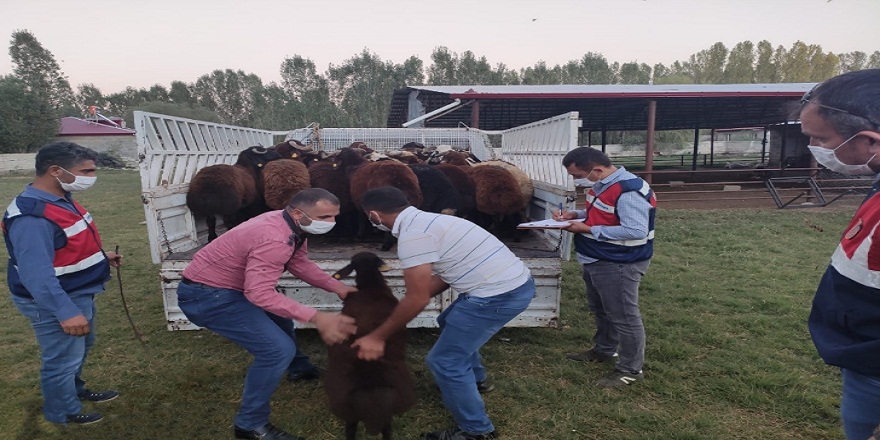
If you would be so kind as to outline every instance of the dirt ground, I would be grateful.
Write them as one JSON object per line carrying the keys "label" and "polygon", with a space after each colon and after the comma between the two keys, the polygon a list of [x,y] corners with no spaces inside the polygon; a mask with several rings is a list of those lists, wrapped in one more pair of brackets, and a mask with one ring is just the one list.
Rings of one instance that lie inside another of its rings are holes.
{"label": "dirt ground", "polygon": [[[722,186],[710,188],[705,187],[693,188],[688,186],[677,188],[661,185],[654,187],[658,202],[658,209],[779,209],[767,188],[762,184],[731,185],[740,189],[724,190]],[[823,210],[836,209],[853,209],[859,205],[864,198],[865,190],[861,189],[857,190],[823,206],[818,206],[816,197],[812,197],[801,188],[780,189],[779,199],[784,203],[798,197],[783,209],[819,209]],[[839,195],[843,191],[827,190],[823,193],[826,201],[830,201]],[[583,209],[584,197],[579,189],[578,194],[577,208]]]}
{"label": "dirt ground", "polygon": [[[766,189],[762,193],[758,192],[730,191],[716,191],[699,194],[694,193],[678,194],[671,192],[657,191],[658,208],[663,209],[779,209],[777,205]],[[819,206],[806,197],[802,197],[788,205],[783,209],[852,209],[858,206],[864,197],[863,193],[847,195],[825,206]],[[794,198],[797,194],[784,195],[780,196],[784,203]],[[833,196],[826,195],[826,200],[830,200]]]}

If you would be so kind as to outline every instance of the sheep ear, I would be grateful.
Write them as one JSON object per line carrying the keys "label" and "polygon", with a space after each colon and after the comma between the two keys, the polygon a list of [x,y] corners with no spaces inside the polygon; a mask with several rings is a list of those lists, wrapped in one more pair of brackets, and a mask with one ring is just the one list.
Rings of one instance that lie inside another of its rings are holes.
{"label": "sheep ear", "polygon": [[378,269],[381,272],[386,272],[391,270],[391,267],[388,265],[383,263]]}
{"label": "sheep ear", "polygon": [[349,276],[353,270],[353,268],[351,264],[349,264],[342,268],[332,275],[335,279],[339,280],[345,278]]}

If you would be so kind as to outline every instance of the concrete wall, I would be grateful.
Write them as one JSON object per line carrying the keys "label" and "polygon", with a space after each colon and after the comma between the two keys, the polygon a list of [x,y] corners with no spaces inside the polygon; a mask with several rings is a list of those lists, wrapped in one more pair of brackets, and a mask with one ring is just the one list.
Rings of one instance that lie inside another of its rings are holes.
{"label": "concrete wall", "polygon": [[20,154],[0,154],[0,174],[10,172],[20,172],[24,173],[26,171],[33,175],[35,168],[35,153],[24,153]]}

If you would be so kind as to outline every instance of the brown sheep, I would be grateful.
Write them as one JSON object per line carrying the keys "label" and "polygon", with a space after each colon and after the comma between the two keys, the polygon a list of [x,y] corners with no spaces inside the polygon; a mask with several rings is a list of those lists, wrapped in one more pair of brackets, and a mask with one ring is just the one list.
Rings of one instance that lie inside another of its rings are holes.
{"label": "brown sheep", "polygon": [[[348,169],[352,201],[360,212],[361,208],[360,203],[362,195],[368,190],[385,186],[392,186],[398,188],[406,194],[408,202],[413,206],[417,207],[421,206],[423,199],[419,185],[418,179],[413,171],[405,164],[392,160],[369,162]],[[386,233],[386,237],[380,249],[387,252],[394,244],[396,240],[390,233]],[[366,216],[361,216],[362,220],[357,235],[363,237],[366,233],[368,226]]]}
{"label": "brown sheep", "polygon": [[425,162],[419,158],[417,154],[409,151],[403,150],[396,151],[386,151],[385,155],[391,158],[399,161],[409,165],[423,163]]}
{"label": "brown sheep", "polygon": [[276,152],[257,146],[242,150],[235,165],[218,164],[205,167],[198,171],[191,181],[186,197],[186,205],[195,216],[205,216],[208,229],[208,242],[216,238],[216,216],[222,216],[225,226],[230,229],[250,218],[268,210],[263,198],[263,185],[261,177],[261,170],[268,163],[281,157]]}
{"label": "brown sheep", "polygon": [[532,180],[524,171],[513,164],[502,160],[490,160],[474,164],[475,167],[490,165],[494,165],[502,167],[512,173],[516,179],[518,183],[524,199],[525,203],[528,204],[533,196],[534,190],[534,186]]}
{"label": "brown sheep", "polygon": [[447,151],[439,155],[439,162],[459,166],[471,166],[472,164],[468,160],[469,156],[468,153],[456,151]]}
{"label": "brown sheep", "polygon": [[473,221],[485,229],[500,237],[511,237],[518,240],[516,225],[522,221],[527,201],[523,199],[519,184],[511,172],[499,166],[489,165],[488,166],[470,167],[465,168],[474,181],[476,200],[476,210],[472,217]]}
{"label": "brown sheep", "polygon": [[288,203],[291,197],[300,191],[311,187],[309,171],[305,164],[297,160],[291,159],[282,159],[269,162],[263,167],[262,174],[264,189],[264,199],[267,206],[274,210],[283,209]]}
{"label": "brown sheep", "polygon": [[357,350],[351,347],[353,341],[373,331],[388,319],[398,302],[380,271],[386,264],[376,255],[369,252],[361,252],[353,256],[350,264],[338,271],[334,276],[339,279],[347,276],[354,270],[358,291],[347,295],[344,301],[341,313],[354,318],[357,324],[357,331],[346,342],[328,347],[327,368],[323,382],[331,411],[345,422],[345,440],[356,440],[358,422],[363,422],[366,432],[371,435],[382,434],[382,440],[392,440],[392,420],[394,415],[402,414],[416,404],[415,381],[406,359],[407,329],[400,329],[387,339],[383,356],[375,361],[362,361],[357,356]]}
{"label": "brown sheep", "polygon": [[412,206],[421,206],[423,200],[416,176],[408,166],[400,162],[388,160],[387,161],[369,162],[359,166],[350,172],[350,185],[352,199],[356,207],[360,210],[360,199],[366,191],[383,186],[393,186],[401,190],[407,195],[407,199]]}

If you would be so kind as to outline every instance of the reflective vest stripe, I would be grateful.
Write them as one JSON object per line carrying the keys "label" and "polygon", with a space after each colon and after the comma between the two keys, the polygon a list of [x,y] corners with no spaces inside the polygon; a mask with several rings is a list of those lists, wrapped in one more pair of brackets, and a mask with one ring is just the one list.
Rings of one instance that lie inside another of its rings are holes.
{"label": "reflective vest stripe", "polygon": [[876,289],[880,288],[880,271],[871,270],[866,266],[868,255],[871,245],[871,239],[865,239],[863,243],[857,247],[851,258],[846,255],[846,252],[842,246],[838,246],[831,258],[831,265],[843,276],[865,286]]}
{"label": "reflective vest stripe", "polygon": [[99,251],[79,261],[78,263],[66,266],[58,267],[54,268],[56,276],[59,276],[79,271],[94,266],[94,265],[105,261],[105,258],[103,252]]}
{"label": "reflective vest stripe", "polygon": [[88,225],[92,223],[90,215],[86,215],[84,219],[79,220],[72,225],[63,229],[67,237],[72,237],[88,229]]}
{"label": "reflective vest stripe", "polygon": [[[623,246],[630,247],[634,247],[643,245],[648,243],[649,240],[653,240],[655,231],[651,229],[648,233],[647,237],[642,239],[622,240],[602,240],[603,243],[608,243]],[[589,233],[580,234],[590,239],[598,241],[598,240],[593,234]]]}
{"label": "reflective vest stripe", "polygon": [[591,207],[610,214],[615,214],[616,210],[616,207],[607,204],[603,202],[597,197],[590,194],[586,194],[586,204]]}
{"label": "reflective vest stripe", "polygon": [[6,210],[7,214],[7,217],[11,218],[17,216],[21,214],[21,212],[16,202],[16,199],[13,199],[13,200],[7,208]]}

